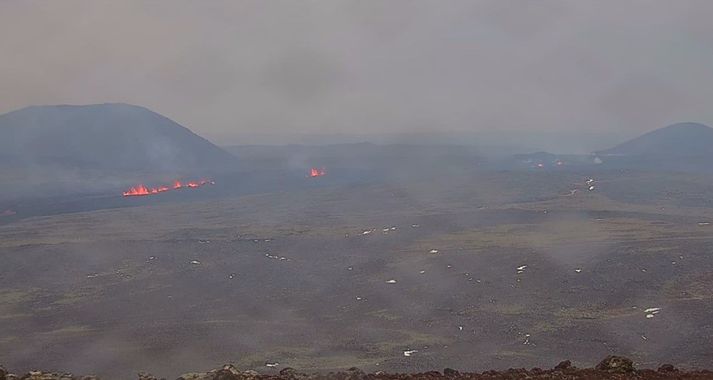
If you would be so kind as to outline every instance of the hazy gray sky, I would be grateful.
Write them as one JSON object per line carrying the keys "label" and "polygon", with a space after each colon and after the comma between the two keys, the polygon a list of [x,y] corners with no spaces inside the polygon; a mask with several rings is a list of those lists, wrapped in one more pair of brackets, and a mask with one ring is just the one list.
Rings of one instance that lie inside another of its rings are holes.
{"label": "hazy gray sky", "polygon": [[713,124],[713,0],[480,1],[364,1],[276,1],[115,1],[21,1],[1,0],[0,5],[0,113],[29,105],[123,102],[146,106],[219,143],[239,142],[246,134],[339,133],[367,134],[442,131],[534,130],[541,131],[625,131],[633,134],[687,119]]}

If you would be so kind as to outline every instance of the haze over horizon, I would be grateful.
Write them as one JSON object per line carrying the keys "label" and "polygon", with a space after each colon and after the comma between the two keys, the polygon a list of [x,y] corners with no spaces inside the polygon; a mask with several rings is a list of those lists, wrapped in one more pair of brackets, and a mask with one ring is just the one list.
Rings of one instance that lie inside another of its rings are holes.
{"label": "haze over horizon", "polygon": [[570,144],[565,151],[578,152],[589,151],[675,122],[692,121],[713,124],[713,112],[707,104],[713,90],[713,79],[708,73],[713,57],[707,45],[713,30],[707,16],[713,11],[713,2],[684,1],[674,8],[665,1],[518,2],[514,1],[440,2],[412,1],[368,2],[358,1],[268,2],[256,1],[198,3],[171,1],[139,2],[29,1],[0,3],[0,45],[5,53],[0,68],[0,113],[32,105],[120,102],[145,106],[172,119],[218,144],[305,142],[311,136],[323,136],[323,142],[374,140],[392,141],[399,136],[466,135],[495,136],[517,146],[516,136],[560,136],[554,145]]}
{"label": "haze over horizon", "polygon": [[303,380],[692,379],[713,379],[713,77],[713,0],[0,0],[0,380],[160,380]]}

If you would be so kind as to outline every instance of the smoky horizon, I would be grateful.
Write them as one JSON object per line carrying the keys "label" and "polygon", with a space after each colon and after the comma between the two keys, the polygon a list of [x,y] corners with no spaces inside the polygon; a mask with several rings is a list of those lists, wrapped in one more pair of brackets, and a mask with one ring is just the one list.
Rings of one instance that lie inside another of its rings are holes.
{"label": "smoky horizon", "polygon": [[713,91],[713,1],[691,0],[0,0],[0,380],[244,380],[713,379]]}
{"label": "smoky horizon", "polygon": [[672,7],[668,1],[453,1],[442,3],[423,1],[253,1],[200,3],[157,1],[89,2],[72,0],[59,2],[7,1],[0,3],[0,44],[4,52],[0,80],[0,114],[31,105],[125,103],[146,107],[172,119],[219,145],[423,141],[429,139],[515,145],[534,139],[542,140],[530,148],[567,147],[563,153],[584,153],[676,122],[693,121],[712,124],[713,116],[705,100],[710,97],[711,76],[706,74],[713,60],[706,43],[713,31],[706,17],[713,9],[708,1],[685,0]]}

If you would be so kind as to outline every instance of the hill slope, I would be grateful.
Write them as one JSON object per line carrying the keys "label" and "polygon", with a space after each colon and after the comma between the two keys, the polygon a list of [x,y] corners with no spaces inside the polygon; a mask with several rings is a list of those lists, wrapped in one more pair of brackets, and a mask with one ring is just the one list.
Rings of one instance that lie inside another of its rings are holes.
{"label": "hill slope", "polygon": [[92,169],[124,172],[179,171],[229,165],[233,159],[231,155],[177,123],[145,108],[123,104],[100,104],[81,106],[39,106],[26,108],[0,115],[0,162],[12,167],[56,166],[77,169]]}
{"label": "hill slope", "polygon": [[599,152],[600,155],[669,157],[690,157],[713,156],[713,128],[697,123],[678,123],[651,132],[621,144],[611,149]]}

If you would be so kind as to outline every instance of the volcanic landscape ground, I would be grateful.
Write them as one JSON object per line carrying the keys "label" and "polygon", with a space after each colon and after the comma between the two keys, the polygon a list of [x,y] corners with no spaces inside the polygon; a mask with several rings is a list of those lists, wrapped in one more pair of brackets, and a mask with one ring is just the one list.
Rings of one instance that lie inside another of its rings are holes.
{"label": "volcanic landscape ground", "polygon": [[[562,172],[493,172],[346,186],[323,186],[278,192],[28,218],[0,226],[0,363],[19,372],[37,368],[98,374],[109,379],[133,378],[139,370],[172,377],[184,372],[213,368],[227,362],[268,373],[290,366],[307,372],[359,367],[367,371],[411,372],[451,368],[473,371],[519,367],[550,367],[567,358],[584,368],[611,354],[630,356],[640,368],[654,368],[665,362],[684,368],[713,368],[713,223],[713,195],[710,178],[696,175],[566,171]],[[596,190],[588,192],[583,181],[592,176],[596,181]]]}

